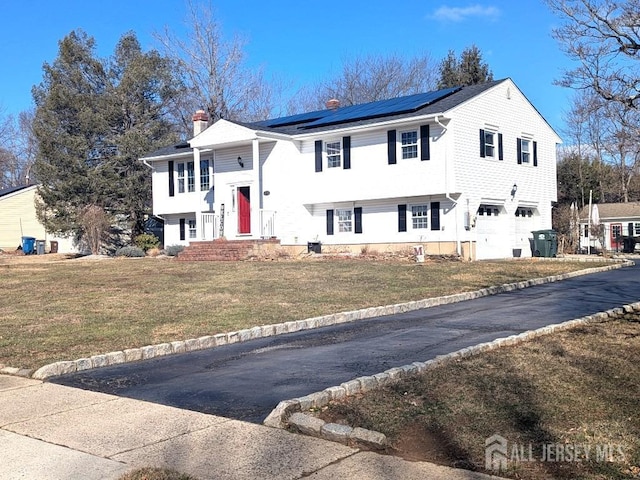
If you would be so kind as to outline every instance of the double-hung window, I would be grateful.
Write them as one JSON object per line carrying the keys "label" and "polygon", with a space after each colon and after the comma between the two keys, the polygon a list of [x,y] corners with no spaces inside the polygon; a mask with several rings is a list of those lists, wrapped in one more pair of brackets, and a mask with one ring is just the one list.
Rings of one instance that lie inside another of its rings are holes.
{"label": "double-hung window", "polygon": [[332,168],[341,167],[341,141],[335,141],[333,142],[327,142],[326,145],[327,167]]}
{"label": "double-hung window", "polygon": [[210,186],[209,160],[200,160],[200,191],[205,191],[209,190]]}
{"label": "double-hung window", "polygon": [[527,139],[522,139],[521,142],[521,163],[524,164],[530,164],[531,156],[531,141]]}
{"label": "double-hung window", "polygon": [[411,207],[412,217],[412,225],[413,229],[426,229],[428,225],[428,205],[416,205]]}
{"label": "double-hung window", "polygon": [[353,231],[352,214],[352,209],[337,209],[336,213],[338,221],[338,232],[344,233]]}
{"label": "double-hung window", "polygon": [[196,221],[194,220],[188,220],[188,235],[190,239],[195,239],[197,235],[196,234]]}
{"label": "double-hung window", "polygon": [[490,131],[484,130],[484,152],[486,157],[495,158],[495,133]]}
{"label": "double-hung window", "polygon": [[178,191],[178,193],[184,193],[185,191],[185,164],[183,163],[178,163],[177,166]]}
{"label": "double-hung window", "polygon": [[187,180],[188,192],[195,192],[195,181],[194,162],[188,162],[187,165]]}
{"label": "double-hung window", "polygon": [[412,131],[401,132],[401,147],[402,159],[407,159],[418,158],[418,133],[416,129]]}

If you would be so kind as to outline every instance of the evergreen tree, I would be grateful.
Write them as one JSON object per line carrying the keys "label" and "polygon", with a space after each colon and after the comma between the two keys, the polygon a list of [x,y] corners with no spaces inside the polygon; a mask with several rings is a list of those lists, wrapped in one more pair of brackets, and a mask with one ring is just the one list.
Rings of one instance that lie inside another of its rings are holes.
{"label": "evergreen tree", "polygon": [[33,128],[38,147],[35,169],[40,186],[38,216],[50,232],[83,236],[81,213],[87,206],[98,206],[116,217],[129,221],[132,235],[140,231],[144,214],[150,206],[150,172],[136,160],[145,153],[176,140],[171,125],[167,119],[166,105],[176,96],[170,63],[155,52],[143,53],[134,34],[130,33],[122,37],[111,60],[102,60],[95,57],[95,41],[82,31],[73,31],[60,42],[58,58],[51,65],[45,63],[42,83],[33,89],[36,111]]}
{"label": "evergreen tree", "polygon": [[493,80],[493,75],[487,64],[482,62],[482,56],[480,51],[477,46],[473,45],[464,50],[458,60],[453,50],[449,50],[447,57],[440,64],[440,77],[438,84],[438,89],[471,85],[483,83]]}

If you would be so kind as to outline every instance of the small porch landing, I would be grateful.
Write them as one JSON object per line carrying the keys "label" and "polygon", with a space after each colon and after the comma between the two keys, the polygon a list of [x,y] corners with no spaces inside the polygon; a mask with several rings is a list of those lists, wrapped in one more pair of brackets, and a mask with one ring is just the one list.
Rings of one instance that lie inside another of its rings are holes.
{"label": "small porch landing", "polygon": [[267,252],[280,245],[280,239],[250,240],[233,240],[215,239],[217,240],[193,242],[182,251],[176,258],[180,261],[233,261],[246,260],[253,257],[258,257],[262,253]]}

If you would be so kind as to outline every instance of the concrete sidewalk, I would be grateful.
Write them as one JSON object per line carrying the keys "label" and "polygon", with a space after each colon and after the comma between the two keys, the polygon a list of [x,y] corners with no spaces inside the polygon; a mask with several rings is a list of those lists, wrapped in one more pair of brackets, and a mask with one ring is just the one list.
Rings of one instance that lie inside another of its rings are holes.
{"label": "concrete sidewalk", "polygon": [[410,462],[395,457],[362,451],[335,443],[262,426],[181,409],[62,386],[19,377],[0,376],[0,443],[2,454],[0,477],[5,480],[15,479],[64,480],[70,479],[87,480],[117,479],[123,474],[137,467],[165,467],[193,475],[199,479],[294,479],[311,477],[317,479],[425,479],[474,480],[498,478],[423,462]]}

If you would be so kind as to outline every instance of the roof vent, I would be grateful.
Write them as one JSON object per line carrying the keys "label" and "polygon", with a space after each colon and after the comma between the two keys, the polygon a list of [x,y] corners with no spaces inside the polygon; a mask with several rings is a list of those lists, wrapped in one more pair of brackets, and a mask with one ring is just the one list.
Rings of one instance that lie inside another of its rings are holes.
{"label": "roof vent", "polygon": [[326,108],[331,110],[335,110],[339,108],[340,106],[340,102],[338,99],[332,98],[326,102]]}

